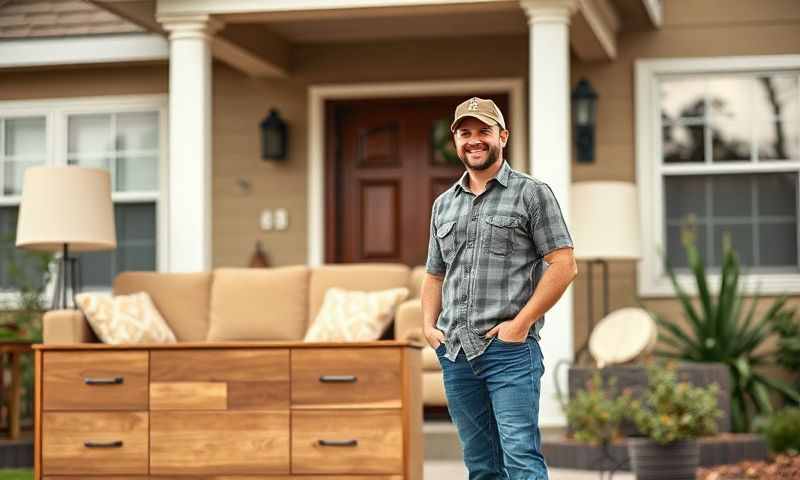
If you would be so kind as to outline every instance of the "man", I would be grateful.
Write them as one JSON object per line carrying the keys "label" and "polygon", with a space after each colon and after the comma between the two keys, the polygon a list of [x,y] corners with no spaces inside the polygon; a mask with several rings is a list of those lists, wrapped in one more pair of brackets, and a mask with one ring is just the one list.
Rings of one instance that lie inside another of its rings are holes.
{"label": "man", "polygon": [[[544,323],[544,313],[554,305],[577,274],[570,235],[553,192],[543,181],[511,169],[501,154],[510,136],[501,112],[492,100],[473,98],[457,106],[451,127],[458,155],[466,169],[459,181],[435,199],[432,209],[429,248],[422,297],[425,336],[436,352],[442,367],[449,412],[457,428],[470,479],[548,479],[547,466],[541,453],[538,414],[540,379],[544,371],[539,333]],[[543,261],[550,265],[545,271]]]}

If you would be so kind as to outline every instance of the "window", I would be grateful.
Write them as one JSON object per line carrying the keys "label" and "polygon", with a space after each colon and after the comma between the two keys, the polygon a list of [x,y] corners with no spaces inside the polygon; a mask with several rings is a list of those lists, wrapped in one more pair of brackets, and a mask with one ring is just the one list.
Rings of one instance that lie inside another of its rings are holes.
{"label": "window", "polygon": [[[800,60],[795,57],[769,57],[644,61],[637,63],[637,171],[642,210],[644,259],[639,268],[639,290],[642,295],[672,295],[673,291],[665,272],[665,262],[675,269],[680,281],[691,291],[692,286],[680,232],[689,223],[694,225],[695,241],[716,284],[721,263],[723,234],[729,235],[751,288],[757,281],[762,292],[800,291],[800,265],[798,261],[798,176],[800,172]],[[663,257],[657,253],[656,246],[663,248]]]}
{"label": "window", "polygon": [[70,164],[109,170],[111,175],[117,237],[117,248],[112,251],[80,253],[80,276],[83,284],[88,288],[110,286],[114,275],[125,270],[156,270],[156,203],[158,196],[159,131],[159,111],[137,111],[121,113],[88,113],[67,115],[67,163]]}
{"label": "window", "polygon": [[[114,275],[124,270],[155,270],[165,263],[160,247],[165,238],[164,217],[165,151],[166,98],[162,96],[148,96],[54,101],[0,103],[0,144],[3,148],[0,157],[0,179],[4,187],[0,199],[0,235],[8,239],[0,248],[18,255],[13,245],[24,169],[33,164],[76,165],[109,170],[111,176],[118,248],[112,251],[80,253],[80,281],[86,290],[104,290],[110,288]],[[14,290],[14,285],[3,267],[0,273],[0,290]],[[26,108],[44,112],[38,116],[6,116],[4,111],[20,111]]]}
{"label": "window", "polygon": [[46,116],[42,115],[16,116],[0,117],[0,184],[2,188],[0,194],[0,254],[0,289],[12,289],[13,279],[9,269],[12,262],[22,269],[31,268],[25,261],[25,256],[15,248],[19,195],[21,194],[24,171],[31,166],[44,164],[47,160],[46,123]]}

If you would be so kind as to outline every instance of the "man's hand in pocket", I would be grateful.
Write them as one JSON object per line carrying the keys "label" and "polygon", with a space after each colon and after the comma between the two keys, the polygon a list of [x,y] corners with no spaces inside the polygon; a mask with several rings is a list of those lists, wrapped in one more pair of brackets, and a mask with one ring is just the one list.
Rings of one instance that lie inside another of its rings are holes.
{"label": "man's hand in pocket", "polygon": [[436,349],[440,344],[444,342],[444,336],[443,332],[433,327],[426,326],[424,329],[424,334],[428,343],[432,348]]}

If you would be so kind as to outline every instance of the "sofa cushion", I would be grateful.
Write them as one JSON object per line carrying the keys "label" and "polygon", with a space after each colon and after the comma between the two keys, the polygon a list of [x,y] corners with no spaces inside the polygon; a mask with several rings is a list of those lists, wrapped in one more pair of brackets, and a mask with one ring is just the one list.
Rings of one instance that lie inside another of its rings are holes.
{"label": "sofa cushion", "polygon": [[95,343],[99,340],[92,330],[84,314],[78,309],[65,309],[61,310],[51,310],[44,313],[42,319],[43,343],[47,344],[62,343]]}
{"label": "sofa cushion", "polygon": [[309,268],[305,266],[291,266],[272,268],[220,268],[215,270],[210,303],[210,326],[207,341],[236,340],[299,340],[303,338],[306,328],[306,319],[308,315],[308,292]]}
{"label": "sofa cushion", "polygon": [[422,350],[422,367],[423,371],[441,371],[441,365],[436,352],[432,347],[426,343]]}
{"label": "sofa cushion", "polygon": [[396,311],[395,318],[395,339],[400,340],[408,340],[422,342],[426,342],[423,332],[423,316],[421,303],[421,299],[417,298],[412,298],[399,305]]}
{"label": "sofa cushion", "polygon": [[375,292],[352,291],[331,287],[327,292],[321,309],[305,336],[304,341],[373,341],[378,340],[392,319],[396,306],[406,298],[409,292],[408,288],[402,287]]}
{"label": "sofa cushion", "polygon": [[409,267],[403,264],[391,263],[360,263],[358,264],[330,264],[317,267],[312,270],[309,289],[309,299],[308,326],[315,319],[322,305],[326,291],[333,286],[348,290],[371,291],[376,291],[408,286],[410,271]]}
{"label": "sofa cushion", "polygon": [[169,273],[130,271],[121,273],[114,278],[113,285],[113,295],[125,295],[143,291],[149,294],[155,306],[164,318],[179,342],[186,341],[205,341],[208,329],[208,315],[210,286],[212,277],[210,272],[186,273]]}
{"label": "sofa cushion", "polygon": [[106,344],[118,345],[124,344],[159,343],[175,343],[177,339],[156,308],[147,292],[139,292],[134,294],[112,296],[94,293],[78,293],[75,298],[77,304],[85,314],[89,323],[99,339]]}
{"label": "sofa cushion", "polygon": [[443,381],[443,375],[441,371],[437,372],[431,371],[423,371],[422,380],[422,385],[424,404],[427,406],[447,406],[446,392]]}
{"label": "sofa cushion", "polygon": [[422,283],[426,273],[426,269],[424,265],[422,266],[418,266],[413,268],[410,274],[410,281],[409,281],[411,292],[409,298],[417,298],[421,297],[421,293]]}

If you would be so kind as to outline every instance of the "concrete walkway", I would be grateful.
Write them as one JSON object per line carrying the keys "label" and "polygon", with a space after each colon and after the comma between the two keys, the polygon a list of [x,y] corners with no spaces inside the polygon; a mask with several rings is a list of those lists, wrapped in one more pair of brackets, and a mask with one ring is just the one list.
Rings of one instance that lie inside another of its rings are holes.
{"label": "concrete walkway", "polygon": [[[426,460],[424,466],[424,478],[427,480],[467,480],[467,475],[466,470],[462,463],[454,461]],[[599,472],[558,469],[550,469],[550,480],[600,480]],[[619,472],[614,475],[613,480],[634,480],[634,475],[628,472]]]}
{"label": "concrete walkway", "polygon": [[[448,421],[426,421],[423,426],[423,430],[425,437],[425,451],[424,478],[428,480],[467,480],[467,473],[463,463],[461,450],[454,425]],[[599,472],[561,469],[550,469],[550,480],[600,480]],[[564,434],[563,429],[542,430],[542,438],[561,438]],[[635,480],[634,475],[629,472],[619,472],[614,475],[613,480]]]}

